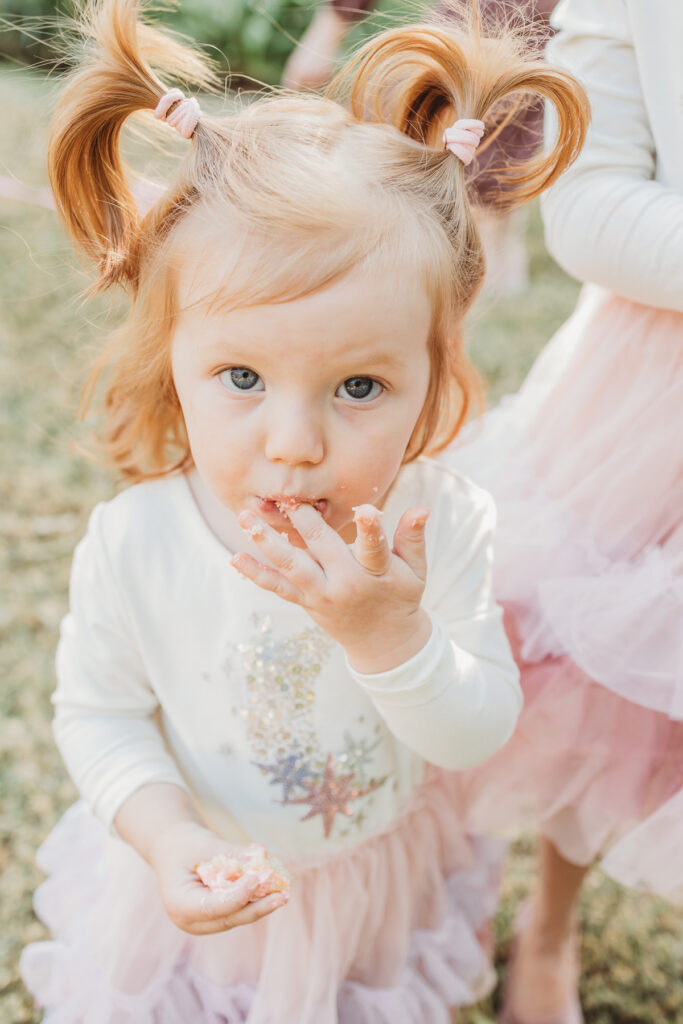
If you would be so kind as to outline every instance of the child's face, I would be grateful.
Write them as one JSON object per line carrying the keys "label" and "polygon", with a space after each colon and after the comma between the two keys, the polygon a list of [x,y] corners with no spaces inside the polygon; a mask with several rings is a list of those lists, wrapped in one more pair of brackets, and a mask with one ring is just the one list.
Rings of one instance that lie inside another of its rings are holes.
{"label": "child's face", "polygon": [[221,312],[188,311],[181,314],[173,340],[172,359],[174,381],[186,425],[192,457],[201,479],[232,514],[251,509],[296,542],[289,519],[278,510],[277,502],[287,498],[314,504],[332,528],[352,539],[353,507],[368,502],[380,507],[396,475],[425,399],[431,370],[427,346],[431,315],[428,297],[409,271],[381,272],[358,268],[320,292],[292,301]]}

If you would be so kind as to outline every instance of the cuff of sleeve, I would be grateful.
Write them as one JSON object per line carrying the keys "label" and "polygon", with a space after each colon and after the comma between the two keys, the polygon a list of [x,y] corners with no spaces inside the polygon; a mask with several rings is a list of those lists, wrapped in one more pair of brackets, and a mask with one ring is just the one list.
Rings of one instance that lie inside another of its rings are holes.
{"label": "cuff of sleeve", "polygon": [[384,706],[410,707],[426,704],[440,696],[452,683],[455,673],[455,656],[452,643],[444,627],[431,613],[432,631],[429,639],[421,650],[406,662],[386,672],[370,674],[359,673],[352,668],[347,659],[346,663],[349,673],[371,698],[380,700]]}

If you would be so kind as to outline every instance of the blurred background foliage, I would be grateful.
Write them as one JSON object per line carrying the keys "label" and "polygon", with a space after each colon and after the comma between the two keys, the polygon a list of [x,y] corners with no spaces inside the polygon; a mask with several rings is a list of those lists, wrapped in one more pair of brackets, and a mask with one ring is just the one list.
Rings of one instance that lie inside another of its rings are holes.
{"label": "blurred background foliage", "polygon": [[[229,70],[236,77],[273,84],[279,81],[286,58],[306,28],[317,5],[316,0],[185,0],[181,3],[149,3],[149,9],[172,29],[201,43],[225,73]],[[66,20],[75,6],[70,0],[0,0],[0,59],[21,64],[39,65],[49,68],[60,67],[64,53],[63,34]],[[350,47],[371,30],[376,15],[356,26],[348,41]],[[378,7],[378,12],[401,9],[400,0],[384,0]],[[405,9],[414,13],[416,4],[405,4]]]}

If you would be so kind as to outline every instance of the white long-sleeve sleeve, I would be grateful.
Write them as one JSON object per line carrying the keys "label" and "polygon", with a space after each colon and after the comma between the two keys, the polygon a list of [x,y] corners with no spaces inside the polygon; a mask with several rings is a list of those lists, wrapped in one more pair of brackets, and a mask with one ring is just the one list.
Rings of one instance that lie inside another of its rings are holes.
{"label": "white long-sleeve sleeve", "polygon": [[[548,45],[547,60],[572,72],[586,88],[593,113],[586,144],[578,159],[541,201],[548,249],[560,265],[578,280],[597,283],[620,295],[651,306],[683,311],[683,168],[681,164],[683,124],[683,74],[683,7],[677,0],[654,5],[635,0],[562,0],[552,20],[558,32]],[[554,132],[554,116],[548,111],[548,130]]]}
{"label": "white long-sleeve sleeve", "polygon": [[171,782],[187,788],[174,760],[166,748],[155,718],[159,706],[134,641],[134,627],[127,614],[123,596],[117,592],[115,574],[111,571],[102,534],[103,506],[97,506],[91,516],[88,533],[75,550],[71,576],[69,613],[63,621],[57,653],[58,687],[52,698],[55,709],[53,728],[56,742],[70,774],[83,798],[103,822],[110,826],[117,810],[130,794],[144,783]]}
{"label": "white long-sleeve sleeve", "polygon": [[439,565],[433,567],[436,577],[430,608],[433,630],[427,645],[407,662],[387,672],[368,675],[349,670],[367,693],[393,733],[407,746],[432,763],[451,770],[466,769],[488,758],[503,745],[512,733],[523,704],[517,669],[505,636],[500,608],[494,603],[491,576],[493,531],[496,517],[491,499],[480,491],[465,520],[438,523],[442,549],[436,553]]}

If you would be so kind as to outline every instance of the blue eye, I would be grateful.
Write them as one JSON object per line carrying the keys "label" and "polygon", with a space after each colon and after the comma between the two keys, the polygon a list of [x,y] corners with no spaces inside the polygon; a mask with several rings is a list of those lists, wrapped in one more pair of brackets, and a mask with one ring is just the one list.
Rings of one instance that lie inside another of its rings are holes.
{"label": "blue eye", "polygon": [[339,387],[335,393],[337,397],[349,398],[357,402],[368,402],[379,396],[384,389],[380,383],[368,377],[359,376],[355,377],[347,378]]}
{"label": "blue eye", "polygon": [[245,367],[232,367],[221,372],[218,376],[225,389],[233,393],[258,392],[265,389],[264,383],[260,376],[254,371]]}

